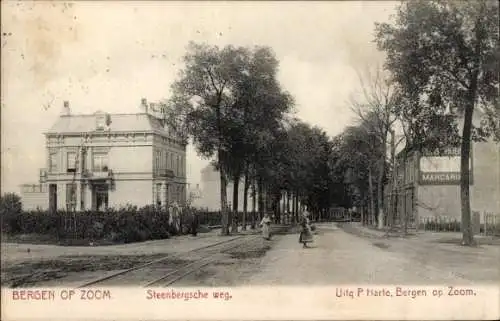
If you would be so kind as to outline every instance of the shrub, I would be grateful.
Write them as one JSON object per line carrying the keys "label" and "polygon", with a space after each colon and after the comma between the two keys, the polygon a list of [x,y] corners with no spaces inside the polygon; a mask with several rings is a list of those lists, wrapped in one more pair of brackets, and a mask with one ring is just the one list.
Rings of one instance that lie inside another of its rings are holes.
{"label": "shrub", "polygon": [[11,214],[17,214],[21,213],[22,209],[22,206],[21,197],[15,193],[6,193],[0,197],[0,214],[2,218],[6,215]]}
{"label": "shrub", "polygon": [[[122,243],[126,243],[157,239],[163,239],[168,238],[172,235],[179,234],[169,222],[169,212],[160,208],[149,206],[138,208],[134,206],[129,205],[114,209],[110,209],[103,212],[86,211],[76,212],[59,211],[55,212],[41,211],[23,211],[7,210],[3,214],[2,232],[12,235],[27,234],[37,234],[53,236],[60,240],[88,240],[96,241],[103,240]],[[220,212],[207,213],[197,211],[199,225],[220,225]],[[190,208],[185,210],[181,218],[182,233],[189,233],[190,215],[195,209]]]}

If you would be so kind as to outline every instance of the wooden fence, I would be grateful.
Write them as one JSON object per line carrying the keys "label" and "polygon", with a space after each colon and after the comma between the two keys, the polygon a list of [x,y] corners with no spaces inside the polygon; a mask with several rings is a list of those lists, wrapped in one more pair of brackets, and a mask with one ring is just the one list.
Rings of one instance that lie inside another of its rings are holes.
{"label": "wooden fence", "polygon": [[[473,211],[471,220],[474,233],[476,235],[480,234],[486,236],[500,236],[500,213],[486,212],[481,213],[477,211]],[[441,216],[434,216],[432,217],[420,217],[419,228],[424,231],[437,232],[461,232],[461,221],[455,217]]]}
{"label": "wooden fence", "polygon": [[484,217],[483,215],[484,221],[483,234],[485,235],[500,236],[500,213],[484,212]]}

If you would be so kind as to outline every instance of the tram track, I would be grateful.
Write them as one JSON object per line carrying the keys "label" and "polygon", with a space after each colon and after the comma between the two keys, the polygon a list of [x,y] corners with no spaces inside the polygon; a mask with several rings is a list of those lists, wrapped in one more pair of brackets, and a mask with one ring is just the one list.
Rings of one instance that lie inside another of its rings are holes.
{"label": "tram track", "polygon": [[[131,275],[136,274],[143,274],[148,270],[150,271],[168,269],[168,263],[173,261],[174,262],[182,261],[184,257],[195,255],[202,251],[208,250],[213,253],[214,248],[217,252],[217,247],[223,246],[248,237],[243,235],[236,237],[193,249],[185,252],[165,255],[166,256],[142,264],[101,277],[98,278],[80,285],[76,288],[82,288],[107,285],[124,285],[116,282],[118,281],[133,278]],[[165,265],[163,269],[161,264]]]}
{"label": "tram track", "polygon": [[[214,255],[207,255],[199,259],[171,271],[157,279],[148,282],[142,285],[145,287],[154,287],[152,286],[164,287],[169,286],[178,282],[185,278],[187,276],[200,270],[204,267],[216,263],[225,256],[225,255],[238,248],[246,246],[251,246],[251,242],[260,239],[261,237],[260,233],[256,235],[251,235],[243,241],[229,246],[218,253]],[[282,226],[273,231],[274,234],[279,234],[289,228],[288,226]]]}
{"label": "tram track", "polygon": [[[209,265],[215,263],[229,253],[240,247],[251,246],[251,242],[260,238],[260,234],[250,234],[235,237],[229,240],[226,240],[201,247],[186,252],[167,255],[164,257],[121,271],[81,284],[78,288],[94,287],[99,286],[117,286],[136,285],[141,284],[141,287],[165,287],[177,283],[189,275],[196,272]],[[281,230],[286,230],[288,227],[278,227],[273,233],[280,234]]]}
{"label": "tram track", "polygon": [[215,263],[224,257],[224,255],[233,250],[248,244],[252,241],[260,238],[260,235],[250,235],[245,241],[234,244],[225,248],[221,251],[219,253],[206,255],[199,259],[195,260],[176,269],[173,269],[166,274],[154,280],[146,282],[142,287],[163,286],[168,286],[174,284],[179,281],[183,279],[187,276],[200,270],[204,267],[211,264]]}

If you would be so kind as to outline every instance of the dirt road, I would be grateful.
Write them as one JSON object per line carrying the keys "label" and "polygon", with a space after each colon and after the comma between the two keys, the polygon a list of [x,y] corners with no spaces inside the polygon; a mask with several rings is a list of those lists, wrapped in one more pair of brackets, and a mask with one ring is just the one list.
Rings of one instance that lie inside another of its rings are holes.
{"label": "dirt road", "polygon": [[260,273],[254,275],[245,283],[253,285],[313,285],[344,284],[438,284],[468,284],[480,282],[492,283],[500,281],[498,266],[498,247],[464,248],[448,244],[433,244],[404,240],[381,240],[365,238],[344,232],[333,224],[320,224],[313,248],[303,249],[296,235],[286,235],[267,253],[262,262]]}

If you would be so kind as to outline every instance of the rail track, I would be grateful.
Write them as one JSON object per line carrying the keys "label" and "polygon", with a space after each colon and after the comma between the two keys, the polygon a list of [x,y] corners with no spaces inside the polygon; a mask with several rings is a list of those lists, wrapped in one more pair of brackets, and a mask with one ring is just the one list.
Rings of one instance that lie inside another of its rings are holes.
{"label": "rail track", "polygon": [[[140,283],[142,287],[163,286],[168,286],[177,282],[208,265],[212,264],[223,257],[223,255],[237,248],[250,245],[251,242],[260,238],[260,234],[248,234],[239,236],[226,240],[201,247],[182,253],[170,254],[158,259],[121,271],[81,284],[78,288],[102,286],[121,286],[132,285],[136,286]],[[281,231],[287,229],[287,227],[277,227],[273,232],[277,234]]]}

